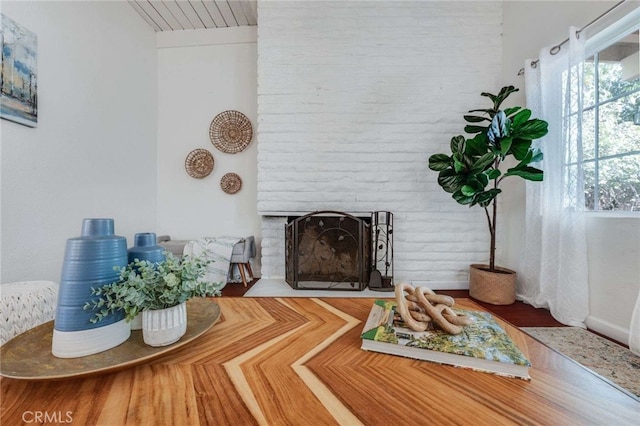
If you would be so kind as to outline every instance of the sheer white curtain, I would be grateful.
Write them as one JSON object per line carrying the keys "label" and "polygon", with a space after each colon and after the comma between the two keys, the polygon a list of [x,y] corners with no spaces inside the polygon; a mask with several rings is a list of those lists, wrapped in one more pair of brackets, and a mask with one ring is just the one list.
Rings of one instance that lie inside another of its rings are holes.
{"label": "sheer white curtain", "polygon": [[629,341],[628,343],[631,350],[633,352],[640,357],[640,292],[637,298],[635,306],[632,315],[630,330]]}
{"label": "sheer white curtain", "polygon": [[525,241],[522,259],[519,269],[518,298],[536,307],[547,307],[555,319],[566,325],[585,327],[584,322],[589,312],[588,276],[584,208],[584,197],[582,169],[578,165],[582,159],[581,119],[582,105],[582,86],[585,37],[577,37],[577,28],[570,28],[569,42],[555,55],[549,47],[541,49],[539,62],[534,69],[529,61],[525,66],[525,80],[527,107],[532,110],[533,116],[546,120],[549,124],[549,134],[536,142],[545,156],[541,166],[545,174],[543,182],[526,182],[526,220]]}

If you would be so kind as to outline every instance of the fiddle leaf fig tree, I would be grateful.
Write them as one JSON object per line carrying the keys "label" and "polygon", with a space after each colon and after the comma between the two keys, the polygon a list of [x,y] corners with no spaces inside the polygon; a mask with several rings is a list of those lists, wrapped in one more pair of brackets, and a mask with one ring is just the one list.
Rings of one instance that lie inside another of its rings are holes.
{"label": "fiddle leaf fig tree", "polygon": [[[490,235],[490,254],[489,271],[497,271],[495,264],[497,206],[497,196],[501,193],[500,184],[507,176],[518,176],[526,180],[543,181],[543,171],[530,165],[543,159],[543,153],[538,149],[532,147],[532,141],[546,135],[548,131],[548,123],[543,120],[531,118],[531,111],[520,107],[501,109],[502,103],[513,93],[519,90],[513,86],[506,86],[496,95],[484,92],[480,95],[489,98],[492,103],[492,108],[471,110],[463,118],[468,123],[463,130],[473,137],[453,136],[450,144],[451,154],[434,154],[429,157],[429,169],[439,172],[437,182],[459,204],[471,206],[477,205],[485,209]],[[511,156],[516,164],[505,170],[503,164]]]}

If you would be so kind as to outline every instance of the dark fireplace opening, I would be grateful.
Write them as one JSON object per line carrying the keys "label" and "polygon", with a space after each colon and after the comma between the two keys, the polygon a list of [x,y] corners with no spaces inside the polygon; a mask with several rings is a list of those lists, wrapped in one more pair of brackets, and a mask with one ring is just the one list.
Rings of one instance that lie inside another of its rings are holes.
{"label": "dark fireplace opening", "polygon": [[298,217],[289,217],[285,229],[286,259],[286,281],[293,289],[350,290],[363,291],[369,281],[371,265],[371,217],[358,217],[345,213],[330,211],[321,211]]}

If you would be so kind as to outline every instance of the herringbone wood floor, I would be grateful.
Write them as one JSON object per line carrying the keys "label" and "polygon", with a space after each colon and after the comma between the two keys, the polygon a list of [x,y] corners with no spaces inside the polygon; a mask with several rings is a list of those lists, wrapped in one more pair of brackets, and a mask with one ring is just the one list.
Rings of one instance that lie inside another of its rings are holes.
{"label": "herringbone wood floor", "polygon": [[[564,325],[555,320],[547,309],[537,308],[519,301],[511,305],[495,305],[473,300],[477,303],[494,314],[499,316],[517,327],[559,327]],[[227,297],[242,297],[259,279],[254,279],[246,288],[240,284],[236,283],[230,283],[226,285],[221,294]],[[437,293],[448,295],[455,298],[470,298],[468,290],[438,290]],[[620,342],[590,329],[592,333],[628,348],[628,345],[624,342]]]}
{"label": "herringbone wood floor", "polygon": [[[374,299],[356,298],[252,298],[222,297],[210,302],[219,304],[222,314],[219,322],[192,343],[162,357],[110,374],[74,379],[42,382],[0,378],[0,424],[67,423],[94,425],[321,425],[460,424],[600,424],[605,425],[636,424],[640,402],[572,361],[498,319],[500,323],[532,362],[531,382],[360,350],[360,332]],[[467,299],[457,299],[456,305],[472,310],[479,307]]]}

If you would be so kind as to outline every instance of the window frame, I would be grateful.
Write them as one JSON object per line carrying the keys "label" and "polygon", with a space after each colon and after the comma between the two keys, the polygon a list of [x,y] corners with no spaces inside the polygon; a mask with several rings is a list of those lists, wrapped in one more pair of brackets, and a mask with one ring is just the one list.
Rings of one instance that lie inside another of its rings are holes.
{"label": "window frame", "polygon": [[585,208],[585,213],[602,217],[640,217],[640,210],[599,210],[599,166],[601,161],[616,158],[622,158],[640,154],[640,150],[618,154],[599,156],[599,141],[600,137],[599,126],[600,119],[599,115],[601,107],[617,100],[640,92],[640,87],[630,91],[622,93],[600,102],[599,53],[614,44],[636,31],[640,31],[640,9],[636,9],[634,12],[630,13],[588,38],[585,44],[585,60],[592,57],[594,61],[594,97],[593,104],[583,108],[581,112],[582,116],[587,112],[594,111],[594,156],[590,159],[583,159],[578,163],[570,163],[565,166],[578,165],[584,170],[584,164],[594,163],[594,210]]}

